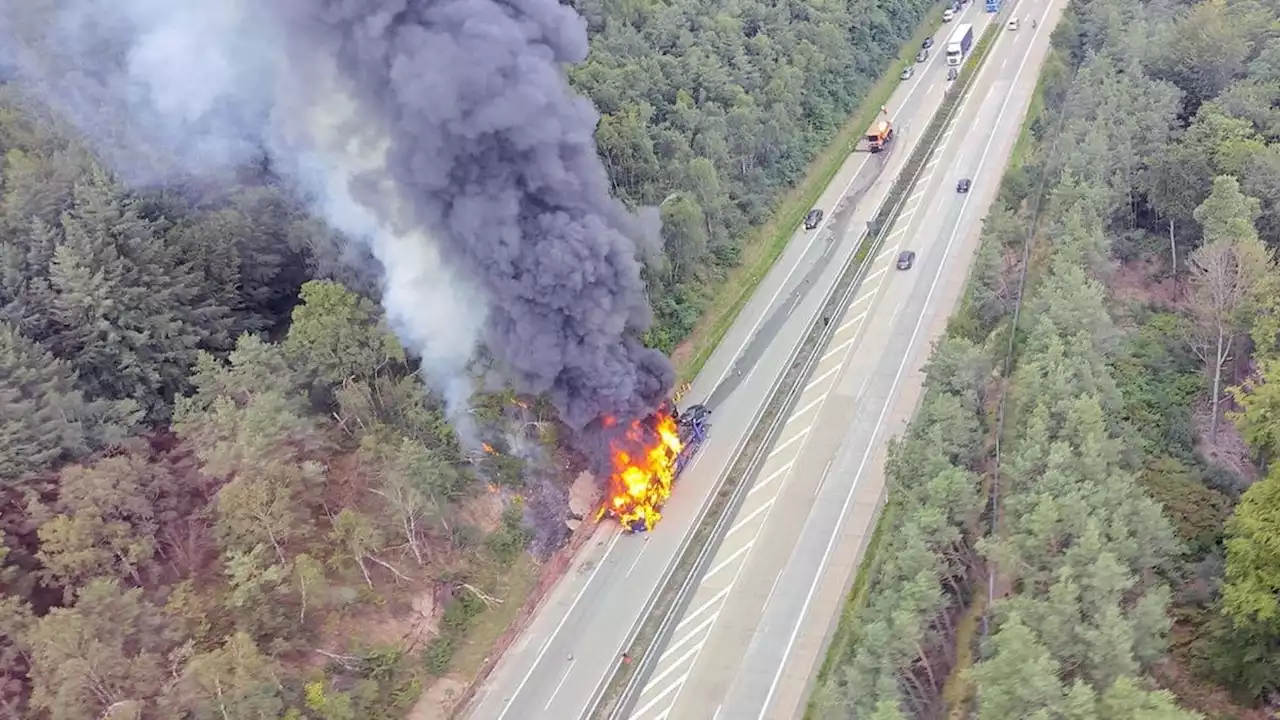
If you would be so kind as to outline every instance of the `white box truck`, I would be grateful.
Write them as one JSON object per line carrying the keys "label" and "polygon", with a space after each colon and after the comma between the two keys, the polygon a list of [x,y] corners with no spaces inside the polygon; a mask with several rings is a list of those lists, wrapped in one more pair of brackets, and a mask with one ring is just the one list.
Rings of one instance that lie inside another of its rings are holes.
{"label": "white box truck", "polygon": [[961,65],[972,47],[973,37],[973,28],[970,22],[957,26],[947,43],[946,50],[946,65],[957,66]]}

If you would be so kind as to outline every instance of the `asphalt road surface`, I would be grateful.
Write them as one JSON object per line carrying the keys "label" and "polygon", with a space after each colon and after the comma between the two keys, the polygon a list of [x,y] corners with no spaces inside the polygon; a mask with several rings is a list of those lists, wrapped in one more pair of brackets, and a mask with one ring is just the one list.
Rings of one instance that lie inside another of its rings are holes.
{"label": "asphalt road surface", "polygon": [[[766,277],[686,395],[684,403],[708,402],[713,409],[711,436],[684,472],[656,530],[646,535],[621,535],[613,523],[604,522],[515,644],[506,653],[468,709],[467,717],[483,720],[573,720],[584,715],[593,696],[616,667],[633,628],[643,617],[648,601],[681,550],[712,491],[733,462],[738,447],[763,408],[773,384],[780,377],[845,262],[943,98],[947,84],[942,46],[954,23],[940,28],[929,61],[917,67],[916,77],[902,83],[886,106],[897,135],[886,153],[854,152],[818,202],[827,215],[816,231],[799,231]],[[979,34],[988,17],[977,8],[964,13]]]}
{"label": "asphalt road surface", "polygon": [[[630,716],[634,720],[758,720],[799,717],[847,589],[884,500],[883,464],[888,438],[904,429],[920,398],[921,366],[961,297],[985,213],[993,199],[1030,102],[1052,29],[1065,2],[1024,2],[1016,9],[1024,24],[1016,31],[1003,31],[962,106],[934,152],[880,252],[821,355],[697,591],[660,656]],[[916,251],[915,267],[901,272],[894,266],[900,250]],[[974,180],[968,195],[956,192],[961,177]]]}

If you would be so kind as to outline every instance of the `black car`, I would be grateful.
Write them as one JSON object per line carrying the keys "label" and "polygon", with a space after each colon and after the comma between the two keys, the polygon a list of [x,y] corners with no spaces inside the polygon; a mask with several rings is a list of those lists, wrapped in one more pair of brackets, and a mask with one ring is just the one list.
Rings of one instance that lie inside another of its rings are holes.
{"label": "black car", "polygon": [[812,230],[817,228],[823,217],[823,210],[814,208],[805,216],[804,223],[806,230]]}
{"label": "black car", "polygon": [[898,257],[896,265],[897,269],[902,270],[908,270],[913,266],[916,255],[914,251],[907,250],[901,252]]}
{"label": "black car", "polygon": [[971,179],[965,178],[958,181],[956,189],[958,193],[966,193],[970,190],[971,184]]}
{"label": "black car", "polygon": [[922,49],[916,54],[915,59],[916,63],[921,63],[926,61],[929,55],[928,50]]}
{"label": "black car", "polygon": [[949,67],[947,74],[947,81],[955,81],[958,77],[958,69],[955,67]]}
{"label": "black car", "polygon": [[934,43],[933,37],[928,37],[923,40],[922,45],[922,49],[928,49],[932,47]]}

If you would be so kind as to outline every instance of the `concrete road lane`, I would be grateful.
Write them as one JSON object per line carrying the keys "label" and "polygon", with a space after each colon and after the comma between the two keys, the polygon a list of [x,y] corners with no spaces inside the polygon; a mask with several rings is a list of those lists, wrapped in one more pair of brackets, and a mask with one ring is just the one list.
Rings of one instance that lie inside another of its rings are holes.
{"label": "concrete road lane", "polygon": [[[801,714],[808,684],[819,663],[832,620],[883,502],[883,463],[887,438],[902,428],[919,398],[919,368],[961,294],[985,211],[993,198],[1047,49],[1048,35],[1062,3],[1036,7],[1037,31],[1029,27],[1002,37],[912,193],[867,276],[817,363],[727,536],[659,660],[631,715],[635,720],[723,718],[791,718]],[[899,250],[917,251],[915,267],[902,273],[893,267]],[[956,194],[956,181],[973,177],[973,190],[967,195]]]}
{"label": "concrete road lane", "polygon": [[[890,151],[874,155],[863,152],[853,154],[819,201],[827,216],[818,230],[798,232],[745,308],[686,396],[685,402],[710,402],[714,412],[710,439],[682,475],[659,528],[646,536],[620,536],[612,523],[603,524],[514,646],[507,652],[469,708],[466,716],[484,720],[571,719],[583,716],[593,695],[615,668],[626,641],[720,479],[735,459],[736,451],[762,409],[773,383],[782,375],[793,352],[865,228],[942,99],[946,85],[942,53],[936,53],[894,95],[886,107],[898,130]],[[942,43],[951,26],[941,28],[934,44]]]}

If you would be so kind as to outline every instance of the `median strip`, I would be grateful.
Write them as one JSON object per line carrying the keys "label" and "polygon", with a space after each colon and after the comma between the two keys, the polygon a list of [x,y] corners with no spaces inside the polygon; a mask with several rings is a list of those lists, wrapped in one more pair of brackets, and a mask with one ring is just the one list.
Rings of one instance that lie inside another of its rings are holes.
{"label": "median strip", "polygon": [[[747,437],[737,446],[734,463],[703,510],[696,528],[686,540],[658,590],[650,599],[647,610],[627,643],[627,654],[636,661],[620,665],[611,678],[596,691],[588,716],[599,720],[621,718],[632,707],[659,657],[649,651],[664,644],[691,598],[744,499],[752,479],[802,392],[804,379],[809,376],[838,328],[821,322],[821,318],[838,315],[848,307],[885,239],[885,234],[901,213],[909,192],[919,180],[926,161],[942,141],[942,133],[953,116],[994,41],[997,25],[993,24],[986,31],[922,136],[928,141],[917,144],[886,198],[859,241],[858,248],[846,262],[840,278],[826,294],[823,310],[813,317],[804,340],[791,356],[787,371],[775,382],[766,405]],[[898,197],[899,201],[889,204],[888,199]]]}

